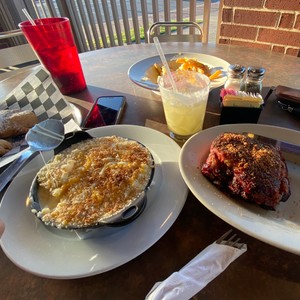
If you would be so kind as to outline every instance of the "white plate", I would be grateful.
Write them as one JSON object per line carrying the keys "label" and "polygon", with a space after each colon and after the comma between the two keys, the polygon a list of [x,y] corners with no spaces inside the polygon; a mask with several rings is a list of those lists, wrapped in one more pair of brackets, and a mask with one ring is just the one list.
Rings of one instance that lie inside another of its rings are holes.
{"label": "white plate", "polygon": [[92,236],[83,240],[78,238],[75,233],[61,234],[49,230],[39,221],[35,217],[25,205],[25,202],[31,182],[37,171],[42,165],[42,159],[38,157],[27,165],[22,172],[12,183],[3,197],[0,208],[0,217],[6,224],[6,229],[1,240],[1,245],[8,258],[21,268],[27,271],[43,277],[67,279],[90,276],[113,269],[131,260],[141,254],[161,238],[176,220],[185,202],[188,190],[180,174],[178,163],[180,147],[166,135],[152,129],[144,127],[127,125],[115,125],[95,129],[88,131],[94,136],[117,135],[134,139],[142,143],[149,148],[154,157],[156,166],[153,184],[149,190],[147,206],[142,214],[130,224],[119,228],[102,228],[92,232]]}
{"label": "white plate", "polygon": [[[165,54],[167,60],[173,60],[179,57],[195,58],[200,62],[205,64],[209,66],[212,73],[219,69],[222,71],[222,77],[216,79],[211,82],[211,89],[223,86],[227,78],[227,71],[229,63],[224,60],[217,57],[204,54],[196,53],[173,53],[171,54]],[[161,63],[161,60],[159,56],[154,56],[139,61],[130,67],[128,71],[129,78],[135,83],[140,86],[155,91],[159,91],[158,85],[147,79],[146,74],[148,69],[155,63]]]}
{"label": "white plate", "polygon": [[288,160],[287,163],[291,187],[291,195],[287,202],[279,204],[275,211],[269,211],[262,208],[257,205],[231,199],[222,193],[201,174],[200,168],[208,155],[211,142],[219,134],[225,132],[251,132],[284,141],[300,145],[300,132],[283,128],[273,126],[252,124],[235,124],[218,126],[205,130],[191,137],[182,148],[179,161],[180,169],[182,175],[189,188],[199,201],[216,215],[228,223],[242,231],[258,239],[277,247],[296,254],[300,254],[300,202],[299,198],[300,192],[300,157],[296,157],[295,164]]}

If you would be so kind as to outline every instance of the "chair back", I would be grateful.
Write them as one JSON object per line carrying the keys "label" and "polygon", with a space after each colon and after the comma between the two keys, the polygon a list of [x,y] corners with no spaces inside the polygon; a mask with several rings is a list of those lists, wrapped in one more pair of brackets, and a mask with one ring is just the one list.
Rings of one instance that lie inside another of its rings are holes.
{"label": "chair back", "polygon": [[[154,42],[152,37],[157,36],[160,42],[201,42],[203,35],[203,31],[200,25],[195,22],[176,21],[178,22],[156,22],[151,25],[147,33],[147,37],[148,43]],[[163,32],[160,29],[165,28]],[[172,29],[172,28],[174,28],[174,33]],[[197,31],[197,33],[194,32]]]}

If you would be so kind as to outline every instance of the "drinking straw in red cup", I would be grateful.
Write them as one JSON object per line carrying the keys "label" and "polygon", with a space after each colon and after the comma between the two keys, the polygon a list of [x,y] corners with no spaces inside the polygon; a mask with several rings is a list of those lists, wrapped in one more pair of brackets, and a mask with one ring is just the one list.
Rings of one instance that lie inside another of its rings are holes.
{"label": "drinking straw in red cup", "polygon": [[62,94],[68,94],[81,91],[86,88],[86,84],[76,46],[74,40],[70,24],[69,19],[64,17],[56,17],[52,18],[34,19],[34,25],[29,21],[20,22],[19,26],[31,46],[37,55],[42,64],[50,73],[55,83],[56,83]]}

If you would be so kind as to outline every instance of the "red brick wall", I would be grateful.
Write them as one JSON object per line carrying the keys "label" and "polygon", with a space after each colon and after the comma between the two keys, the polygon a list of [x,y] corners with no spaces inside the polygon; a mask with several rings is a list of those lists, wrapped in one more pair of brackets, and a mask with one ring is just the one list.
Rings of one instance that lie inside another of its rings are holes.
{"label": "red brick wall", "polygon": [[225,44],[240,45],[255,48],[265,49],[300,57],[300,0],[220,0],[220,21],[218,42]]}

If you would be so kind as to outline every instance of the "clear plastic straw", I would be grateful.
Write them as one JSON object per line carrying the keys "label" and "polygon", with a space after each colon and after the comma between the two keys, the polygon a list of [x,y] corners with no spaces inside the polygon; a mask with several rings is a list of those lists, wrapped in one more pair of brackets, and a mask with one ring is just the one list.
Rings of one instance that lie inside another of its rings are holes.
{"label": "clear plastic straw", "polygon": [[35,22],[34,21],[26,9],[25,8],[21,10],[23,11],[23,12],[31,24],[32,26],[36,26]]}
{"label": "clear plastic straw", "polygon": [[162,49],[158,39],[157,37],[154,37],[153,40],[158,52],[162,62],[166,70],[172,86],[173,90],[177,92],[177,88],[173,78],[168,64]]}

